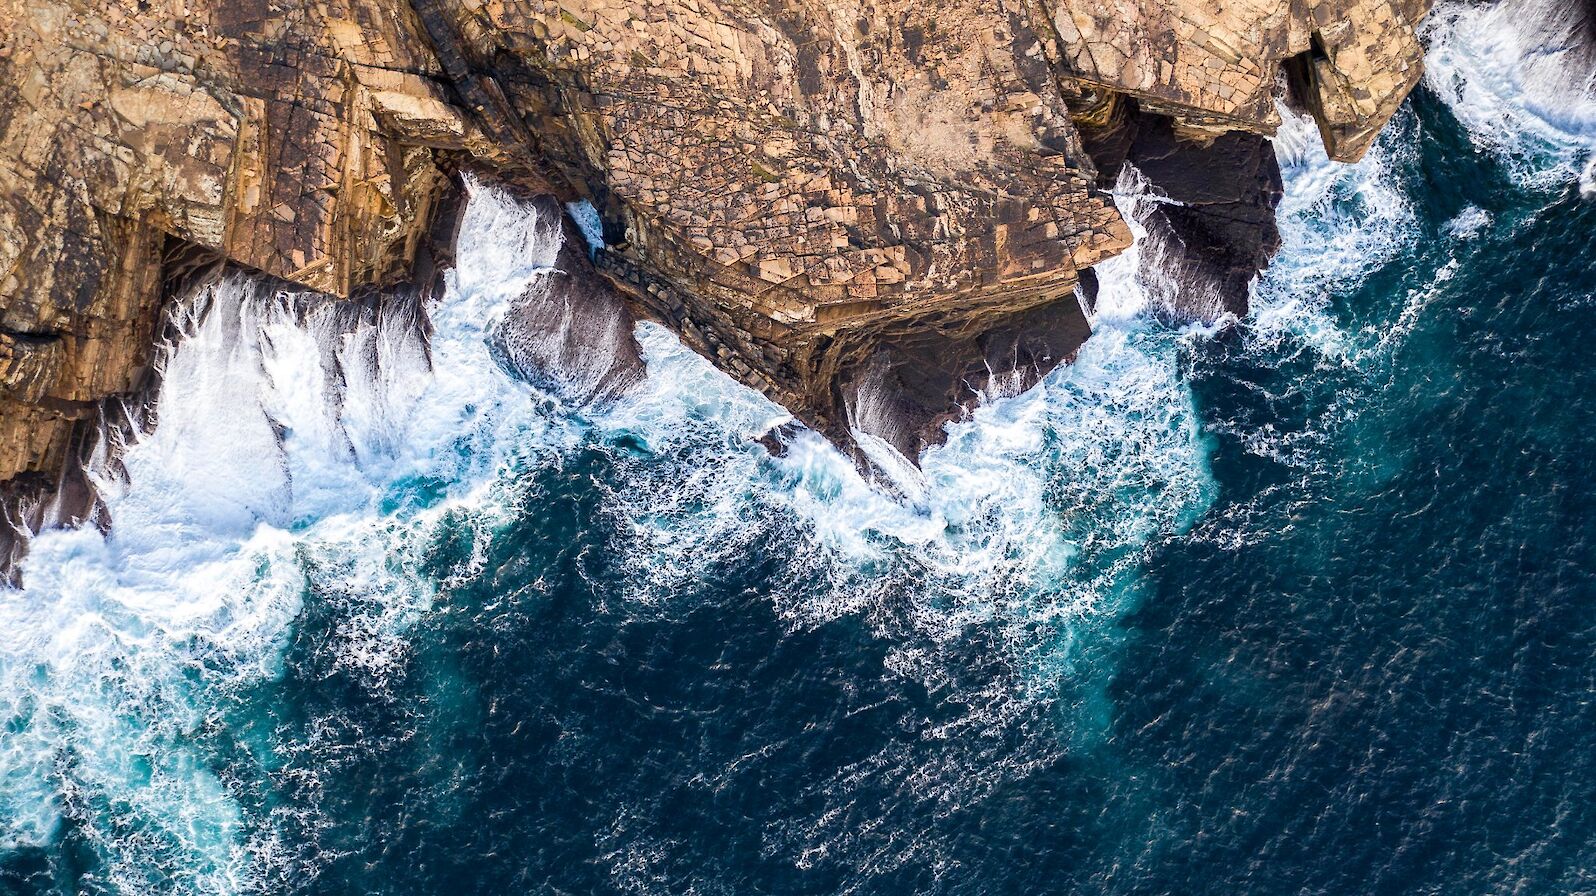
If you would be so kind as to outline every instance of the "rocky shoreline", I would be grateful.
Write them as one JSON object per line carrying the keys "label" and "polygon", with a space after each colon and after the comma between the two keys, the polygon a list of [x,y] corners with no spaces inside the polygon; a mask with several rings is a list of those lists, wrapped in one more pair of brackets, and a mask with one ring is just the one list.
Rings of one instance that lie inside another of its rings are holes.
{"label": "rocky shoreline", "polygon": [[786,406],[801,421],[842,445],[867,432],[912,459],[994,383],[1022,389],[1073,355],[1090,333],[1091,266],[1124,250],[1131,236],[1106,190],[1131,165],[1159,199],[1140,223],[1184,289],[1166,299],[1170,315],[1207,319],[1245,312],[1247,284],[1279,245],[1273,215],[1281,187],[1270,141],[1281,99],[1312,113],[1333,159],[1359,158],[1420,76],[1422,51],[1415,33],[1429,0],[1156,0],[1131,6],[1111,0],[728,0],[444,3],[434,0],[0,0],[0,567],[9,566],[39,527],[101,520],[79,466],[109,415],[151,388],[153,352],[165,305],[197,266],[228,264],[343,299],[430,280],[448,260],[463,172],[476,172],[546,202],[589,201],[601,216],[606,247],[588,261],[576,243],[556,295],[529,297],[512,364],[577,368],[590,347],[605,359],[583,387],[596,395],[638,374],[630,321],[657,319],[728,373]]}

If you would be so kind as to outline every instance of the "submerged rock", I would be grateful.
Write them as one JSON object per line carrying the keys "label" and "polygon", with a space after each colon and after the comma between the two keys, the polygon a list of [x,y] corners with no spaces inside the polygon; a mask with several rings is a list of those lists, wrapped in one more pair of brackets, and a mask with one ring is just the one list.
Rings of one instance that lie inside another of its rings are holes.
{"label": "submerged rock", "polygon": [[785,457],[789,453],[792,443],[806,428],[795,420],[790,419],[773,426],[761,435],[753,440],[762,446],[773,457]]}

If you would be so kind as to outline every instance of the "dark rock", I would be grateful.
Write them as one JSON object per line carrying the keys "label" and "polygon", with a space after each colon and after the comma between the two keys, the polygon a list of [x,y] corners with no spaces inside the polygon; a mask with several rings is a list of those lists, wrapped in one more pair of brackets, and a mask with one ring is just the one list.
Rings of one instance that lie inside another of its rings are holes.
{"label": "dark rock", "polygon": [[1171,117],[1142,111],[1132,99],[1115,98],[1112,110],[1094,110],[1095,123],[1081,124],[1083,142],[1097,166],[1100,184],[1112,184],[1129,165],[1143,179],[1148,196],[1137,204],[1134,214],[1147,233],[1142,247],[1155,281],[1146,285],[1162,301],[1164,313],[1181,320],[1214,321],[1226,313],[1241,317],[1247,312],[1250,283],[1278,249],[1281,241],[1274,213],[1283,194],[1280,171],[1271,142],[1261,135],[1233,130],[1212,138],[1187,137],[1178,132]]}
{"label": "dark rock", "polygon": [[1095,314],[1100,287],[1099,279],[1095,270],[1089,268],[1083,270],[1076,288],[1076,297],[1087,316]]}
{"label": "dark rock", "polygon": [[553,270],[530,285],[526,292],[512,305],[497,335],[496,349],[502,363],[519,377],[581,404],[617,398],[642,379],[647,372],[634,333],[636,321],[625,301],[594,268],[581,234],[554,197],[545,195],[533,200],[542,219],[563,230],[563,242]]}
{"label": "dark rock", "polygon": [[829,435],[840,444],[850,444],[860,433],[881,440],[913,464],[925,449],[946,441],[945,425],[973,410],[984,399],[1013,396],[1030,388],[1055,367],[1071,360],[1092,331],[1080,303],[1071,297],[1000,318],[981,332],[946,333],[934,330],[881,342],[871,354],[842,374],[840,387],[850,433]]}
{"label": "dark rock", "polygon": [[788,454],[792,442],[799,434],[808,429],[796,420],[789,420],[771,428],[754,440],[766,449],[772,457],[784,457]]}
{"label": "dark rock", "polygon": [[[95,439],[104,437],[107,430],[102,424],[96,435],[78,439],[73,456],[55,477],[37,473],[24,474],[0,483],[0,586],[22,587],[20,564],[33,538],[50,529],[94,524],[103,532],[109,530],[110,512],[85,471],[88,457],[95,447]],[[78,427],[79,434],[90,430],[86,427]]]}

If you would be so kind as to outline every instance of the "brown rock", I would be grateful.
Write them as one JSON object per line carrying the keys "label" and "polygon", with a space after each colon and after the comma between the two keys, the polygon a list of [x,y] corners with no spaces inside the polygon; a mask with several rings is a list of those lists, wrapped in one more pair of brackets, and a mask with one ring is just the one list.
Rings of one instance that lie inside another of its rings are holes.
{"label": "brown rock", "polygon": [[[613,244],[594,265],[626,298],[572,284],[590,325],[604,315],[648,315],[672,327],[687,343],[835,439],[847,440],[852,385],[883,370],[906,434],[893,442],[912,454],[970,399],[970,385],[999,358],[994,374],[1042,369],[1070,355],[1086,329],[1072,298],[1084,269],[1126,247],[1130,234],[1097,182],[1124,155],[1082,143],[1125,98],[1169,123],[1170,145],[1143,157],[1172,165],[1222,166],[1250,153],[1204,152],[1229,131],[1270,134],[1283,65],[1337,158],[1357,158],[1420,74],[1414,28],[1429,0],[730,0],[471,0],[0,0],[0,480],[58,475],[104,405],[144,384],[164,289],[179,259],[215,257],[339,297],[413,277],[433,220],[454,191],[448,173],[468,162],[528,189],[595,202]],[[1217,239],[1246,255],[1246,235]]]}
{"label": "brown rock", "polygon": [[1286,67],[1319,124],[1329,154],[1340,161],[1358,160],[1422,74],[1422,51],[1415,29],[1432,4],[1429,0],[1040,0],[1055,30],[1061,71],[1080,83],[1135,97],[1145,110],[1171,116],[1194,133],[1239,130],[1271,135],[1279,123],[1273,104],[1282,65]]}

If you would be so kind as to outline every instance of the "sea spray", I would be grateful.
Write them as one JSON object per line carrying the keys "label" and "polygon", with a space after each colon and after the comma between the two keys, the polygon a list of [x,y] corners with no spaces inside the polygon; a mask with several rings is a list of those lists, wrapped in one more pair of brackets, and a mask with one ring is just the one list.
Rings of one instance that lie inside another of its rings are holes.
{"label": "sea spray", "polygon": [[1283,175],[1284,193],[1278,212],[1283,245],[1276,259],[1255,284],[1248,333],[1252,338],[1267,340],[1289,339],[1312,345],[1331,358],[1356,351],[1349,335],[1340,330],[1328,305],[1331,296],[1357,285],[1372,272],[1391,262],[1418,238],[1415,211],[1397,179],[1414,126],[1409,112],[1400,111],[1389,127],[1393,136],[1381,138],[1361,162],[1351,166],[1329,160],[1312,117],[1281,107],[1282,124],[1275,143]]}
{"label": "sea spray", "polygon": [[[306,559],[342,553],[365,558],[344,571],[357,591],[384,593],[384,636],[426,606],[431,586],[412,569],[380,559],[421,541],[445,504],[471,500],[525,440],[549,428],[532,410],[525,389],[496,371],[484,336],[504,307],[553,258],[548,229],[499,194],[474,185],[459,267],[450,276],[450,299],[434,310],[431,341],[412,297],[396,296],[373,308],[357,308],[237,273],[205,286],[174,312],[179,341],[162,352],[163,382],[153,431],[127,447],[121,459],[127,479],[100,474],[116,524],[107,538],[92,529],[46,533],[35,540],[27,565],[28,588],[0,599],[0,621],[12,635],[0,649],[0,708],[7,723],[0,737],[0,849],[42,849],[67,833],[92,849],[100,865],[88,873],[118,892],[236,892],[259,872],[259,792],[260,780],[221,780],[214,771],[213,750],[226,748],[212,727],[244,693],[281,673],[278,655],[306,596]],[[376,638],[350,645],[357,662],[380,668]]]}
{"label": "sea spray", "polygon": [[1091,342],[1034,390],[986,403],[923,459],[924,498],[906,504],[868,487],[847,460],[811,433],[778,460],[750,441],[783,414],[648,323],[638,329],[650,380],[608,408],[578,408],[505,375],[490,352],[496,319],[555,256],[521,205],[476,186],[459,268],[419,336],[402,302],[380,319],[254,284],[211,295],[237,311],[187,319],[155,434],[128,449],[129,485],[112,493],[118,529],[45,535],[29,563],[29,590],[0,598],[0,679],[1,863],[28,852],[98,856],[59,889],[140,892],[271,890],[869,891],[1577,891],[1590,885],[1587,749],[1588,659],[1588,432],[1581,402],[1589,378],[1558,290],[1509,295],[1516,211],[1471,195],[1431,206],[1411,108],[1360,166],[1331,166],[1300,119],[1283,132],[1285,248],[1254,296],[1255,319],[1218,338],[1149,321],[1134,252],[1107,264]]}
{"label": "sea spray", "polygon": [[[1215,498],[1205,441],[1184,371],[1205,330],[1176,331],[1151,320],[1137,250],[1103,265],[1093,335],[1076,360],[1022,395],[993,397],[922,458],[923,492],[907,503],[868,486],[850,462],[812,433],[800,436],[786,458],[771,458],[752,441],[782,410],[728,378],[652,323],[637,329],[650,372],[647,385],[603,408],[572,406],[506,376],[491,351],[496,323],[557,256],[557,230],[505,194],[474,184],[458,265],[425,327],[411,300],[357,315],[241,277],[223,281],[182,325],[187,336],[171,355],[156,433],[127,451],[129,486],[112,503],[138,532],[64,533],[40,540],[27,597],[53,614],[52,627],[82,612],[57,596],[74,575],[101,578],[81,594],[122,595],[130,575],[206,625],[129,649],[164,660],[148,679],[178,678],[202,648],[209,676],[101,741],[152,739],[166,752],[216,749],[197,725],[281,674],[278,655],[309,600],[332,621],[334,666],[380,689],[411,662],[407,633],[438,599],[486,575],[493,543],[513,514],[535,512],[515,496],[578,450],[602,453],[614,471],[594,481],[625,577],[614,585],[618,598],[666,608],[710,573],[781,544],[791,584],[770,596],[790,625],[805,630],[856,613],[896,645],[885,662],[892,675],[954,687],[964,709],[937,729],[949,752],[918,776],[932,797],[951,805],[974,799],[1053,756],[1052,751],[1000,758],[951,746],[971,731],[1030,727],[1036,709],[1062,697],[1085,713],[1073,727],[1103,726],[1106,625],[1137,604],[1145,552],[1191,525]],[[1301,245],[1343,229],[1307,267],[1282,266],[1260,305],[1290,332],[1327,313],[1310,294],[1306,316],[1285,309],[1304,294],[1354,280],[1402,235],[1408,215],[1375,157],[1349,181],[1313,160],[1288,179],[1287,215],[1302,218]],[[171,845],[152,868],[221,868],[195,890],[266,873],[262,863],[307,869],[319,862],[274,826],[310,833],[322,822],[272,814],[272,754],[316,757],[315,747],[293,737],[256,746],[258,771],[170,788],[212,793],[212,841]],[[104,772],[90,789],[129,791],[146,801],[113,818],[75,807],[74,824],[91,831],[193,809],[157,802],[141,785]],[[32,842],[48,842],[55,794],[84,785],[36,787]],[[425,561],[446,531],[466,531],[467,551],[441,575]],[[41,756],[75,740],[71,733],[31,722],[24,726]],[[101,676],[108,665],[85,655],[55,660],[80,682]],[[974,677],[963,641],[984,631],[995,649]],[[838,832],[821,822],[791,832],[809,850]],[[58,701],[67,673],[51,668],[41,696]],[[133,622],[164,631],[174,627],[159,615]],[[829,799],[849,800],[852,785],[837,781]],[[39,657],[20,648],[17,666]]]}
{"label": "sea spray", "polygon": [[1420,29],[1427,46],[1425,84],[1446,102],[1475,144],[1505,160],[1521,185],[1534,189],[1557,189],[1576,182],[1584,190],[1596,159],[1596,48],[1587,23],[1578,20],[1589,16],[1588,5],[1560,0],[1513,0],[1484,4],[1451,1],[1438,4]]}
{"label": "sea spray", "polygon": [[[1208,498],[1201,444],[1178,371],[1180,336],[1139,322],[1128,278],[1107,283],[1097,339],[1035,390],[986,404],[924,458],[925,496],[908,505],[871,488],[844,457],[811,434],[779,461],[751,442],[780,409],[731,381],[652,324],[638,328],[649,366],[649,387],[604,409],[576,409],[513,380],[495,362],[491,346],[496,323],[557,256],[558,230],[503,193],[473,184],[458,261],[439,304],[423,309],[405,295],[359,310],[236,273],[208,286],[177,313],[181,340],[168,350],[155,430],[125,449],[126,485],[105,481],[117,526],[105,540],[93,531],[50,533],[35,544],[28,590],[4,606],[22,637],[2,654],[12,725],[4,735],[11,842],[45,848],[67,817],[122,887],[141,875],[201,892],[230,890],[282,863],[307,867],[273,829],[271,758],[294,744],[252,743],[259,769],[216,777],[206,756],[225,747],[205,720],[225,718],[262,683],[281,675],[280,652],[307,600],[338,602],[339,664],[378,683],[409,653],[404,633],[443,590],[483,574],[484,547],[505,520],[518,479],[593,439],[621,465],[604,510],[622,531],[635,587],[664,599],[715,561],[756,549],[769,532],[798,527],[796,564],[832,586],[774,596],[797,625],[818,625],[908,576],[932,586],[904,620],[917,631],[892,668],[937,677],[935,646],[969,625],[996,626],[1045,694],[1070,651],[1072,625],[1124,609],[1122,587],[1144,545],[1189,523]],[[471,527],[476,548],[441,581],[420,562],[444,524]],[[127,829],[151,831],[144,851],[117,846]],[[176,764],[145,769],[136,756],[161,756]],[[61,766],[62,750],[88,757]]]}

